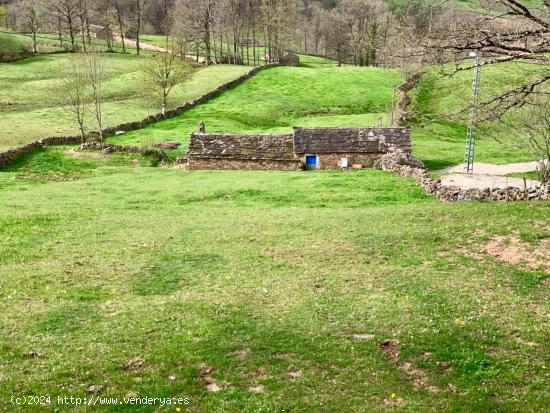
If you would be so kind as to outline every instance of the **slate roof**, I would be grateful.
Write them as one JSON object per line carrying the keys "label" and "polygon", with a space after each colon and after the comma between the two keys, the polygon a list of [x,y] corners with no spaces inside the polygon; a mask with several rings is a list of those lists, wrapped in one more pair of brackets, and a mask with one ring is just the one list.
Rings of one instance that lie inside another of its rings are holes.
{"label": "slate roof", "polygon": [[390,147],[398,147],[409,153],[412,149],[409,130],[405,128],[362,128],[295,128],[294,133],[294,150],[296,154],[350,153],[386,153]]}
{"label": "slate roof", "polygon": [[203,159],[263,160],[295,160],[293,146],[293,135],[239,135],[217,134],[191,134],[188,152],[188,158]]}

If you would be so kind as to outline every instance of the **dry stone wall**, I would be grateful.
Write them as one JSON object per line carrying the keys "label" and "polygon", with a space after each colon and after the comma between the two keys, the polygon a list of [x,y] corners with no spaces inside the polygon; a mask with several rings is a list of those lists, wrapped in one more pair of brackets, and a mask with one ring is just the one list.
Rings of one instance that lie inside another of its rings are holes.
{"label": "dry stone wall", "polygon": [[147,157],[151,157],[161,162],[171,163],[172,161],[170,157],[163,151],[159,149],[151,149],[136,147],[134,146],[118,145],[109,144],[101,142],[88,142],[81,145],[81,150],[92,150],[101,151],[105,154],[116,153],[136,153],[142,156]]}
{"label": "dry stone wall", "polygon": [[187,165],[189,169],[196,170],[266,170],[289,171],[295,171],[302,170],[302,163],[297,160],[271,160],[261,159],[251,160],[237,159],[233,160],[227,159],[189,159]]}
{"label": "dry stone wall", "polygon": [[[189,102],[187,102],[173,109],[167,111],[164,115],[160,113],[149,116],[141,120],[130,122],[107,128],[103,131],[104,136],[112,135],[117,131],[129,131],[139,129],[156,122],[176,116],[200,104],[205,102],[238,85],[249,79],[262,70],[276,66],[275,64],[261,66],[255,67],[247,73],[237,78],[219,86],[211,91]],[[0,169],[7,167],[17,161],[21,156],[43,148],[52,145],[77,144],[81,142],[80,136],[59,136],[43,138],[38,140],[0,153]],[[85,137],[85,141],[92,141],[97,140],[98,132],[90,132]]]}
{"label": "dry stone wall", "polygon": [[407,154],[400,151],[395,151],[385,155],[376,163],[376,167],[383,170],[399,174],[401,176],[414,179],[426,192],[429,195],[435,196],[438,200],[447,202],[477,200],[500,201],[513,201],[550,200],[550,186],[541,184],[537,187],[522,189],[514,187],[502,188],[470,189],[463,189],[459,187],[450,187],[442,185],[441,181],[430,177],[425,169],[421,164],[421,161]]}

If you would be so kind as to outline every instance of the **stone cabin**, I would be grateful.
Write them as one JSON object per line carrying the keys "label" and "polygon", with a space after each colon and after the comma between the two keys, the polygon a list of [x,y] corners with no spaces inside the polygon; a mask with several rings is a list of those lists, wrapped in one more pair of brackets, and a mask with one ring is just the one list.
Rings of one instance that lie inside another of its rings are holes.
{"label": "stone cabin", "polygon": [[303,163],[307,169],[338,169],[355,165],[363,167],[372,167],[375,161],[392,148],[399,148],[409,154],[412,150],[409,130],[405,128],[368,128],[361,127],[357,128],[294,128],[294,153]]}
{"label": "stone cabin", "polygon": [[113,37],[113,33],[112,29],[97,25],[91,24],[89,25],[90,33],[90,34],[92,38],[103,39],[112,39]]}
{"label": "stone cabin", "polygon": [[272,170],[331,169],[372,167],[376,160],[393,148],[398,148],[409,154],[412,150],[409,130],[405,128],[377,128],[359,127],[357,128],[295,128],[293,134],[285,135],[233,135],[197,133],[191,135],[187,157],[189,169],[241,169]]}
{"label": "stone cabin", "polygon": [[279,63],[280,65],[285,66],[289,66],[298,67],[300,63],[299,56],[296,54],[289,52],[287,52],[280,58]]}

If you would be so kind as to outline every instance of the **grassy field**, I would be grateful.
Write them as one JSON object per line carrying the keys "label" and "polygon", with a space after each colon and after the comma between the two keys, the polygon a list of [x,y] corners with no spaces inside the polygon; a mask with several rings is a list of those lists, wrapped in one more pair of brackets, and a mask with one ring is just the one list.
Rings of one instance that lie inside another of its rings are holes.
{"label": "grassy field", "polygon": [[200,106],[176,117],[118,137],[109,139],[112,142],[145,145],[157,141],[170,140],[184,143],[179,152],[185,151],[189,133],[195,130],[199,121],[205,121],[207,131],[214,132],[241,133],[279,133],[291,131],[293,126],[356,126],[375,125],[379,115],[387,122],[393,96],[393,88],[403,81],[400,72],[380,69],[364,68],[327,68],[323,69],[283,67],[264,70],[243,84]]}
{"label": "grassy field", "polygon": [[[77,129],[72,124],[72,120],[67,110],[61,107],[62,95],[62,77],[71,58],[71,54],[57,54],[34,57],[0,65],[0,151],[47,136],[70,134],[77,134]],[[144,58],[120,54],[105,54],[108,71],[108,79],[104,88],[104,115],[108,126],[143,118],[150,113],[160,112],[160,107],[151,107],[148,111],[144,101],[140,96],[140,66]],[[195,72],[188,81],[176,87],[169,99],[171,107],[183,103],[209,91],[217,86],[248,72],[248,67],[225,65],[217,65],[205,69],[195,68]]]}
{"label": "grassy field", "polygon": [[204,412],[362,412],[369,411],[542,412],[550,405],[549,313],[550,309],[548,273],[522,262],[504,264],[483,249],[494,236],[519,238],[522,248],[544,248],[550,237],[550,203],[438,203],[411,181],[377,171],[345,172],[197,172],[151,167],[135,158],[79,152],[72,147],[57,147],[27,157],[0,175],[0,361],[0,408],[12,412],[37,410],[9,403],[11,396],[50,395],[57,411],[102,411],[175,412],[175,406],[59,406],[56,396],[145,397],[189,397],[190,405],[181,411]]}
{"label": "grassy field", "polygon": [[[451,77],[441,78],[441,68],[435,68],[427,71],[422,80],[410,94],[412,101],[409,110],[415,113],[416,118],[411,124],[414,149],[414,154],[424,160],[431,169],[439,169],[463,162],[465,142],[467,129],[465,120],[457,121],[455,115],[466,109],[466,114],[471,101],[471,93],[472,71],[460,72]],[[512,131],[503,128],[501,124],[487,123],[480,126],[476,132],[476,161],[500,164],[532,160],[528,154],[516,147]],[[481,74],[480,97],[482,101],[490,98],[521,83],[527,79],[535,78],[547,69],[540,65],[516,62],[483,67]],[[498,142],[494,139],[498,136]]]}

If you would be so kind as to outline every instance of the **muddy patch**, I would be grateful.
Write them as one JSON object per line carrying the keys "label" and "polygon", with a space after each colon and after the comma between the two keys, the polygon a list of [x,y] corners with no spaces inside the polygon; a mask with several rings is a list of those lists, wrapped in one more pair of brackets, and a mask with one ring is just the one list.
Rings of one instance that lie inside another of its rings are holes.
{"label": "muddy patch", "polygon": [[197,376],[203,383],[207,391],[212,392],[218,392],[225,389],[232,387],[232,384],[225,381],[219,383],[214,380],[210,375],[214,369],[206,364],[202,364],[199,369]]}
{"label": "muddy patch", "polygon": [[481,246],[481,251],[501,261],[511,265],[521,265],[531,269],[541,269],[545,271],[550,271],[550,238],[541,239],[537,244],[532,245],[522,241],[517,234],[509,236],[494,236],[488,242]]}
{"label": "muddy patch", "polygon": [[123,368],[127,371],[133,372],[137,372],[145,370],[147,370],[149,367],[143,359],[139,357],[134,357],[126,362],[123,366]]}
{"label": "muddy patch", "polygon": [[[438,393],[444,390],[436,386],[430,385],[428,379],[428,372],[414,366],[409,362],[401,362],[399,358],[399,347],[400,343],[399,340],[393,339],[387,339],[382,342],[379,345],[380,350],[385,354],[386,358],[396,365],[399,370],[403,375],[412,385],[415,390],[425,390],[431,393]],[[396,398],[389,398],[391,399],[384,400],[385,404],[394,404],[397,402]]]}
{"label": "muddy patch", "polygon": [[464,256],[478,261],[482,261],[487,257],[492,257],[502,262],[510,265],[522,267],[531,270],[542,270],[550,273],[550,238],[544,238],[533,244],[522,241],[518,233],[507,236],[493,236],[485,243],[472,246],[468,248],[464,247],[458,249],[459,253]]}

